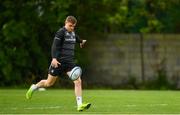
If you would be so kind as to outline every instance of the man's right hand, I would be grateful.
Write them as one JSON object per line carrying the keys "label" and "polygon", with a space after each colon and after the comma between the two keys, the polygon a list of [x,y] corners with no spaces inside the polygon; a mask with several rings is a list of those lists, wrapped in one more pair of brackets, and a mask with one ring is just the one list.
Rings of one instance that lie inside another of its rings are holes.
{"label": "man's right hand", "polygon": [[59,63],[60,66],[62,64],[56,60],[58,59],[54,58],[53,58],[51,62],[51,66],[57,68]]}

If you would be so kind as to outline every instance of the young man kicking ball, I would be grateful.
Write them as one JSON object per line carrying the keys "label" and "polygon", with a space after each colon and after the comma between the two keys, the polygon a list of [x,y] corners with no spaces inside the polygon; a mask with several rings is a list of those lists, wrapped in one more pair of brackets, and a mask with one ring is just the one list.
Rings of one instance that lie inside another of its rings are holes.
{"label": "young man kicking ball", "polygon": [[56,34],[53,41],[51,55],[52,53],[52,59],[51,64],[49,68],[48,74],[48,78],[44,80],[39,81],[37,84],[33,84],[29,89],[26,94],[26,98],[30,100],[32,96],[35,91],[39,88],[44,88],[52,86],[55,82],[58,76],[60,76],[64,73],[65,73],[69,76],[73,75],[71,74],[74,73],[80,73],[75,75],[77,78],[77,80],[74,80],[74,87],[77,104],[77,109],[78,111],[82,111],[89,108],[92,105],[89,103],[82,103],[82,92],[81,73],[81,68],[76,66],[74,58],[74,55],[75,43],[80,43],[80,47],[82,48],[86,41],[87,40],[82,40],[75,34],[74,29],[76,25],[77,21],[75,17],[73,16],[68,16],[65,21],[65,26],[59,29]]}

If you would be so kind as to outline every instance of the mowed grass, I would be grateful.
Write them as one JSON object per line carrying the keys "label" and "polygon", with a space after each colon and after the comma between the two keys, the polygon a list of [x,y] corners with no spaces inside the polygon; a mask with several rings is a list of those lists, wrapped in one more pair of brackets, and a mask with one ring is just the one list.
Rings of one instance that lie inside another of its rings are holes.
{"label": "mowed grass", "polygon": [[35,92],[31,100],[26,100],[25,95],[27,90],[21,89],[22,90],[8,89],[0,89],[0,114],[8,114],[6,113],[13,114],[35,114],[33,113],[40,114],[77,114],[81,113],[86,114],[176,114],[180,113],[180,91],[147,91],[125,90],[83,90],[83,100],[87,102],[91,102],[93,104],[89,110],[82,112],[76,112],[76,103],[73,90],[49,89],[45,91],[39,91]]}

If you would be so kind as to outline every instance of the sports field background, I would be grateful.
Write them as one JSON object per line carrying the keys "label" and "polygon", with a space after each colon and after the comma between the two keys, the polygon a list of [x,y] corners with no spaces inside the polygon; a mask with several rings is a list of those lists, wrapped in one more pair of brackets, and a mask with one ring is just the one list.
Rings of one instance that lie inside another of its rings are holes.
{"label": "sports field background", "polygon": [[[83,96],[84,102],[90,102],[93,104],[89,110],[82,112],[84,114],[132,114],[130,113],[137,114],[180,114],[180,92],[176,91],[152,91],[122,90],[84,90]],[[25,96],[26,90],[24,89],[0,89],[0,114],[8,114],[6,113],[13,114],[17,113],[20,114],[35,114],[33,113],[40,114],[80,114],[76,110],[76,103],[73,90],[52,89],[48,89],[45,91],[39,91],[34,94],[32,100],[26,100]]]}

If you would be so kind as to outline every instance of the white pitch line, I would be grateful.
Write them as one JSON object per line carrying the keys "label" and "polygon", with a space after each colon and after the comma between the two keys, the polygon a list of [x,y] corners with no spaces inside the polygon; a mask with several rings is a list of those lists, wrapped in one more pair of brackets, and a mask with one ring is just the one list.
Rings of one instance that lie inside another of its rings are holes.
{"label": "white pitch line", "polygon": [[58,109],[63,107],[59,106],[50,106],[48,107],[33,107],[23,108],[26,109]]}
{"label": "white pitch line", "polygon": [[[168,106],[168,104],[164,103],[160,104],[162,103],[157,104],[159,103],[155,104],[148,104],[143,106],[152,106],[150,107],[157,106]],[[123,106],[130,107],[135,107],[140,106],[142,105],[129,104]]]}
{"label": "white pitch line", "polygon": [[128,107],[137,107],[137,105],[133,104],[129,104],[124,106]]}
{"label": "white pitch line", "polygon": [[168,104],[162,104],[164,103],[160,104],[150,104],[150,106],[168,106]]}
{"label": "white pitch line", "polygon": [[61,106],[50,106],[48,107],[33,107],[19,108],[17,107],[7,108],[11,110],[26,109],[30,110],[35,109],[59,109],[63,107]]}

